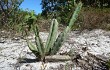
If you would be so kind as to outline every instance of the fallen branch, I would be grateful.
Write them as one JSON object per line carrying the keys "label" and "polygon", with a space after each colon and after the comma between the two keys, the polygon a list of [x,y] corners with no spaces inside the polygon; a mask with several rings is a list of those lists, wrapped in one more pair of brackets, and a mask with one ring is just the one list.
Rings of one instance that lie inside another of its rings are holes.
{"label": "fallen branch", "polygon": [[71,60],[71,57],[68,55],[54,55],[50,56],[46,56],[45,59],[47,61],[66,61]]}

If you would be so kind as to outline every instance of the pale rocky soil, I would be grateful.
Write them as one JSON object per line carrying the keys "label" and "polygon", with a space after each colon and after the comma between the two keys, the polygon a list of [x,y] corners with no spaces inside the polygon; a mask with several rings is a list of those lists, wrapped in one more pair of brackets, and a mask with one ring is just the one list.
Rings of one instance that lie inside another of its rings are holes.
{"label": "pale rocky soil", "polygon": [[[60,61],[54,62],[56,61],[51,62],[47,62],[43,65],[46,66],[46,70],[66,70],[64,69],[66,66],[67,70],[109,70],[106,64],[105,64],[110,58],[110,31],[106,31],[99,29],[95,29],[91,31],[85,30],[81,32],[79,31],[73,31],[70,33],[68,38],[63,45],[60,50],[57,54],[62,54],[60,55],[66,54],[71,56],[72,60],[70,61]],[[28,48],[25,40],[20,38],[21,37],[14,37],[8,38],[5,36],[1,36],[0,39],[0,70],[41,70],[43,64],[42,63],[35,60],[35,57]],[[48,33],[44,32],[40,32],[40,36],[43,40],[44,43],[47,39]],[[28,38],[34,43],[34,36],[31,34]],[[0,31],[0,34],[2,34],[6,31]]]}

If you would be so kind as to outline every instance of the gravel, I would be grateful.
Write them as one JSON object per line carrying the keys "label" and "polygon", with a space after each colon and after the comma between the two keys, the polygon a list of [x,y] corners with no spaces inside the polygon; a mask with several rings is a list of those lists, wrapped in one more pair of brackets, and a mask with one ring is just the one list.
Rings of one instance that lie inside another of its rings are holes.
{"label": "gravel", "polygon": [[[83,32],[77,31],[72,31],[67,35],[69,35],[67,40],[65,41],[63,45],[60,49],[57,54],[63,55],[64,54],[70,55],[72,57],[72,61],[54,62],[48,62],[44,64],[42,62],[38,62],[35,60],[35,56],[32,53],[27,46],[27,44],[25,40],[21,39],[18,37],[9,38],[1,37],[0,40],[0,70],[40,70],[43,66],[47,69],[45,70],[64,70],[65,66],[69,65],[70,66],[68,70],[70,69],[71,70],[108,70],[108,68],[106,64],[105,64],[110,58],[110,31],[106,31],[99,29],[95,29],[90,31],[86,30],[82,31]],[[45,43],[47,39],[48,33],[44,32],[40,32],[40,36],[43,40],[44,44]],[[27,37],[34,43],[34,37],[35,37],[32,33],[31,35]]]}

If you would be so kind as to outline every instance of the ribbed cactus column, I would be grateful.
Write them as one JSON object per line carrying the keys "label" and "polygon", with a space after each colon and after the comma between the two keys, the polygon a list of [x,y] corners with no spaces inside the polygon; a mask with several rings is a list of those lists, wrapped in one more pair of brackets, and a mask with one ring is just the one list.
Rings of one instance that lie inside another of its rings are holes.
{"label": "ribbed cactus column", "polygon": [[54,45],[55,41],[57,37],[58,27],[58,23],[56,19],[53,19],[51,24],[50,31],[46,44],[45,49],[45,53],[48,53]]}
{"label": "ribbed cactus column", "polygon": [[51,53],[52,55],[56,54],[58,50],[59,50],[66,38],[68,33],[70,32],[74,24],[77,19],[77,18],[82,6],[82,5],[81,1],[77,6],[77,8],[75,10],[74,14],[73,14],[71,19],[70,20],[69,24],[64,31],[60,34],[59,34],[58,38],[57,38],[55,43],[54,44],[53,48],[51,49]]}

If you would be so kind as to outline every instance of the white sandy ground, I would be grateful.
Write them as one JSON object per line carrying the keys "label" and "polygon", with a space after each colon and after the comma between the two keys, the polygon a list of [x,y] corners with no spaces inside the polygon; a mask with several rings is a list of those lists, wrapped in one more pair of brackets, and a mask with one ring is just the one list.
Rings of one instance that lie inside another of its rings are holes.
{"label": "white sandy ground", "polygon": [[[58,53],[56,54],[63,54],[68,53],[72,48],[73,54],[75,53],[79,53],[80,54],[82,58],[86,58],[84,57],[87,56],[87,52],[88,52],[94,55],[102,58],[103,56],[106,60],[110,59],[110,31],[105,31],[100,29],[96,29],[91,31],[86,30],[82,32],[76,31],[71,31],[73,32],[69,33],[69,37],[65,42]],[[27,45],[26,41],[22,39],[21,40],[18,36],[18,38],[9,39],[1,38],[0,41],[0,70],[41,70],[42,62],[29,62],[19,63],[20,60],[21,62],[23,58],[34,59],[35,59],[35,57],[28,48]],[[69,63],[71,64],[71,61],[66,61],[64,62],[49,62],[45,64],[46,66],[46,70],[59,70],[57,69],[61,70],[60,68],[66,64]],[[48,34],[49,33],[40,32],[40,36],[43,40],[43,42],[45,42],[47,38]],[[81,68],[74,65],[72,69],[73,70],[82,70]],[[34,36],[32,35],[30,35],[29,38],[33,43],[34,41]],[[86,46],[87,50],[86,52],[82,51],[82,48],[85,48]]]}

